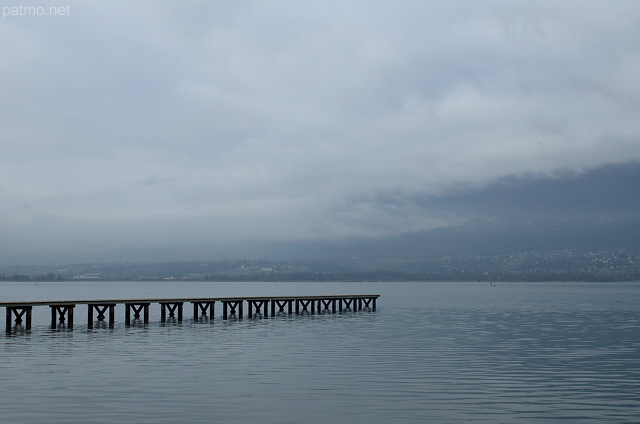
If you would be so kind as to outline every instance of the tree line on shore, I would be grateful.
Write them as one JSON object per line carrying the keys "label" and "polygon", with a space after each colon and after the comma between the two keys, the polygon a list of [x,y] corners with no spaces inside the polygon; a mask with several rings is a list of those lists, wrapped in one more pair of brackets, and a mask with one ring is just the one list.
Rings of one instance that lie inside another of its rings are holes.
{"label": "tree line on shore", "polygon": [[514,272],[448,272],[434,273],[412,272],[382,271],[349,271],[347,272],[306,272],[239,274],[229,274],[225,273],[183,277],[113,277],[82,279],[84,278],[64,278],[60,275],[52,273],[35,275],[16,274],[10,275],[0,274],[0,281],[23,282],[56,282],[72,280],[77,281],[161,281],[172,280],[179,281],[246,282],[286,282],[305,281],[328,282],[375,281],[469,281],[524,282],[559,281],[592,282],[609,282],[640,281],[640,275],[628,273],[569,271],[560,272],[556,271]]}

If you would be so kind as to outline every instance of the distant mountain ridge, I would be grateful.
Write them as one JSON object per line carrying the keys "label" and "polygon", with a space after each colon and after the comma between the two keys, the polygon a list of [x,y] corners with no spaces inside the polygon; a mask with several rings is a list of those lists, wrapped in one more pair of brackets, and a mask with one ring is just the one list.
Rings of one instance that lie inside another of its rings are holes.
{"label": "distant mountain ridge", "polygon": [[253,246],[257,257],[272,259],[291,258],[296,259],[341,258],[358,257],[372,259],[394,258],[405,259],[433,259],[443,256],[483,255],[535,250],[547,251],[569,249],[577,251],[592,251],[626,249],[632,251],[640,251],[640,163],[635,161],[623,164],[609,165],[578,174],[566,173],[553,176],[531,176],[503,178],[482,189],[466,190],[438,198],[413,200],[421,203],[425,210],[436,211],[466,218],[466,222],[461,225],[379,238],[330,241],[287,242]]}
{"label": "distant mountain ridge", "polygon": [[[472,271],[476,277],[485,275],[522,277],[523,273],[538,272],[539,278],[554,279],[564,272],[565,278],[587,278],[591,275],[617,279],[635,279],[637,265],[635,261],[640,253],[640,162],[604,166],[581,173],[562,173],[551,176],[525,176],[504,178],[480,189],[464,189],[436,198],[411,200],[429,212],[435,211],[465,218],[465,224],[426,231],[374,238],[270,242],[258,242],[194,250],[193,260],[184,260],[185,253],[175,255],[179,260],[159,260],[125,264],[99,265],[102,271],[95,271],[95,266],[0,267],[6,278],[15,275],[72,277],[97,272],[110,278],[168,277],[255,278],[294,278],[316,279],[321,272],[326,278],[330,273],[336,277],[364,273],[360,277],[374,278],[387,272],[398,273],[397,278],[466,278]],[[620,257],[626,258],[613,269],[608,269],[606,263],[617,263]],[[527,258],[538,258],[539,268],[529,263]],[[176,252],[168,250],[164,257],[172,257]],[[516,270],[515,262],[525,264]]]}

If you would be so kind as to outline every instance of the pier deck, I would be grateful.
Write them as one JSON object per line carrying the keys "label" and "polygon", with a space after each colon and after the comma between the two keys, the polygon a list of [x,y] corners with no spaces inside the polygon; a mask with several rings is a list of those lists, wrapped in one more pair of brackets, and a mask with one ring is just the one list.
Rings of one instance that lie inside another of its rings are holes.
{"label": "pier deck", "polygon": [[149,323],[150,304],[157,304],[161,305],[161,322],[166,321],[167,315],[180,321],[183,319],[183,305],[190,302],[193,307],[193,320],[197,321],[206,317],[213,320],[215,303],[220,302],[223,308],[222,319],[226,321],[230,317],[243,318],[244,304],[247,304],[249,318],[259,315],[267,319],[270,311],[272,317],[279,313],[288,314],[298,314],[306,312],[313,313],[332,312],[347,310],[356,311],[364,309],[375,311],[378,295],[320,295],[312,296],[229,297],[201,298],[153,298],[52,301],[0,302],[0,307],[6,307],[6,332],[11,333],[15,324],[17,329],[24,323],[25,330],[30,330],[32,325],[32,309],[37,306],[49,306],[51,310],[51,328],[64,327],[72,330],[74,323],[74,310],[77,305],[87,305],[87,320],[89,329],[94,325],[94,314],[98,321],[105,321],[108,315],[109,327],[113,328],[115,324],[115,307],[120,304],[125,306],[125,325],[131,325],[132,320],[142,320],[145,324]]}

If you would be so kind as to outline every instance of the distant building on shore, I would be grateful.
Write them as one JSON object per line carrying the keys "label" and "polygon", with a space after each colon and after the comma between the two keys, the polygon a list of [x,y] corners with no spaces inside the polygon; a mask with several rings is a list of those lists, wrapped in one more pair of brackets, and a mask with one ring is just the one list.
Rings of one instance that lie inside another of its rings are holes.
{"label": "distant building on shore", "polygon": [[89,273],[91,274],[86,274],[76,275],[71,279],[75,280],[99,280],[100,278],[100,273]]}

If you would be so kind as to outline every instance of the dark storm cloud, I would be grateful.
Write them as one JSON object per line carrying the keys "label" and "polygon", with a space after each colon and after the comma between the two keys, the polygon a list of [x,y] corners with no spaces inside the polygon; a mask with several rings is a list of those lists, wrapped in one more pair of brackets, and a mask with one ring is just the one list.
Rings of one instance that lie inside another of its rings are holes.
{"label": "dark storm cloud", "polygon": [[[5,257],[24,261],[44,243],[68,246],[69,253],[96,244],[112,248],[230,240],[326,238],[391,234],[459,224],[470,216],[418,206],[414,199],[445,195],[460,185],[479,188],[505,176],[581,169],[639,158],[640,57],[638,53],[640,4],[632,0],[605,4],[598,1],[466,1],[447,4],[437,2],[371,1],[336,2],[258,1],[254,2],[70,1],[70,16],[6,16],[0,23],[0,215]],[[20,256],[7,246],[23,246]]]}

